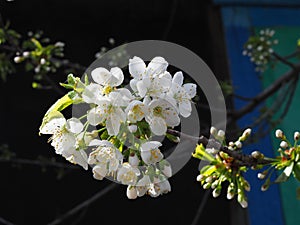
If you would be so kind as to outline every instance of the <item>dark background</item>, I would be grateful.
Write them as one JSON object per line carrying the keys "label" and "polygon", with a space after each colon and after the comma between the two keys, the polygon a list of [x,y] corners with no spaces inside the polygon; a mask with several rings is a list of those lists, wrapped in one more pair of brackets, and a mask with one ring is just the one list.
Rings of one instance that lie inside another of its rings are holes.
{"label": "dark background", "polygon": [[[44,30],[44,35],[54,41],[62,41],[66,43],[65,52],[68,59],[86,66],[93,62],[95,53],[103,46],[109,46],[108,40],[111,36],[116,40],[116,45],[131,41],[153,39],[171,41],[188,48],[200,56],[210,67],[218,78],[226,78],[226,64],[222,29],[217,8],[208,1],[190,0],[132,0],[124,1],[118,0],[102,1],[20,0],[13,2],[6,2],[2,0],[0,4],[0,11],[5,20],[11,20],[11,27],[25,36],[28,31]],[[109,181],[98,181],[94,180],[90,171],[86,172],[82,169],[68,171],[62,179],[57,179],[57,172],[49,167],[45,172],[36,166],[25,166],[19,167],[13,166],[9,163],[0,163],[0,216],[16,224],[46,224],[53,220],[108,185]],[[128,224],[132,225],[149,224],[167,224],[184,225],[191,224],[201,202],[203,198],[204,192],[196,179],[199,160],[191,159],[189,163],[170,180],[173,192],[155,199],[147,196],[133,201],[128,200],[126,196],[126,187],[120,185],[79,213],[67,220],[62,224]],[[56,157],[52,148],[47,142],[47,136],[38,137],[38,129],[44,113],[59,96],[52,91],[38,90],[31,89],[32,74],[23,72],[21,68],[16,74],[9,76],[6,83],[0,83],[0,99],[1,103],[0,118],[0,143],[7,143],[11,150],[17,153],[17,157],[35,159],[40,155],[50,158],[55,156],[58,161],[65,162],[60,157]],[[226,200],[222,197],[216,200],[210,197],[202,212],[199,224],[233,224],[231,214],[235,204]],[[57,74],[52,77],[56,82],[63,82],[66,78],[66,74]]]}

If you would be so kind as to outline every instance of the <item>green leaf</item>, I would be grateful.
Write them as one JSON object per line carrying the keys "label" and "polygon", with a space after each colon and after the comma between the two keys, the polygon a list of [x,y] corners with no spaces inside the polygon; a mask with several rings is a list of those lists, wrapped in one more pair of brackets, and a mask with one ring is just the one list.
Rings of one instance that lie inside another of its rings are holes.
{"label": "green leaf", "polygon": [[74,74],[69,74],[67,78],[67,80],[68,84],[74,86],[76,82],[76,78],[72,75]]}
{"label": "green leaf", "polygon": [[281,174],[277,178],[275,181],[275,183],[279,183],[286,182],[290,176],[293,171],[294,163],[293,161],[289,166],[287,166]]}
{"label": "green leaf", "polygon": [[42,50],[43,48],[39,41],[34,38],[31,39],[31,40],[37,48],[38,50]]}
{"label": "green leaf", "polygon": [[210,162],[216,161],[215,160],[215,159],[211,154],[207,153],[204,146],[202,145],[204,144],[200,144],[199,146],[198,144],[195,150],[195,153],[192,154],[193,157],[201,159],[204,159]]}
{"label": "green leaf", "polygon": [[208,166],[204,166],[201,170],[200,173],[205,176],[209,176],[217,170],[215,169],[217,169],[215,165],[206,165]]}
{"label": "green leaf", "polygon": [[73,103],[73,100],[70,98],[69,97],[67,93],[66,95],[65,95],[54,103],[48,110],[44,116],[43,119],[42,123],[39,129],[40,131],[44,126],[45,124],[49,122],[52,117],[59,115],[55,112],[57,112],[61,111]]}
{"label": "green leaf", "polygon": [[69,84],[61,83],[59,83],[61,86],[67,89],[73,89],[74,86]]}

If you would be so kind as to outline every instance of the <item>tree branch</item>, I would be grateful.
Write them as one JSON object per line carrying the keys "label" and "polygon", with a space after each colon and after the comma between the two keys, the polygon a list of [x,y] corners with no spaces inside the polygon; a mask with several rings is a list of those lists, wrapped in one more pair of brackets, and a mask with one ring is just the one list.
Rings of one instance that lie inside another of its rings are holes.
{"label": "tree branch", "polygon": [[114,183],[112,183],[103,189],[98,192],[90,198],[84,201],[61,216],[48,224],[49,225],[56,225],[61,223],[68,218],[72,216],[78,212],[91,204],[118,186],[118,184]]}
{"label": "tree branch", "polygon": [[232,122],[232,120],[236,120],[240,118],[246,114],[252,111],[254,108],[273,94],[280,88],[289,81],[293,79],[295,77],[299,75],[300,67],[300,63],[296,64],[295,63],[294,69],[291,70],[287,72],[287,73],[280,77],[271,85],[255,97],[245,106],[239,110],[238,111],[228,112],[228,116],[231,118],[228,121],[228,123]]}

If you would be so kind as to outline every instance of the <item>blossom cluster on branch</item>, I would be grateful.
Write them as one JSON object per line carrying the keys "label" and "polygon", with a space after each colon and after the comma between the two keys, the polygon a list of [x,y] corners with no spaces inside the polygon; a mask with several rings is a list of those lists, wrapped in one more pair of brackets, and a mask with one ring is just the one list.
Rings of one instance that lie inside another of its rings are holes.
{"label": "blossom cluster on branch", "polygon": [[[196,94],[196,85],[192,83],[184,83],[184,77],[182,72],[176,72],[173,77],[167,70],[168,63],[163,57],[154,57],[147,66],[140,57],[133,57],[129,62],[129,72],[132,77],[130,81],[130,88],[121,87],[125,78],[123,72],[119,67],[114,67],[109,70],[99,67],[92,70],[91,75],[94,82],[90,82],[87,74],[82,82],[80,78],[68,75],[68,83],[60,84],[71,91],[60,99],[47,111],[40,129],[40,134],[52,134],[50,141],[56,153],[62,156],[72,163],[77,164],[88,170],[88,165],[92,166],[95,179],[101,180],[105,177],[110,177],[127,186],[127,196],[131,199],[147,194],[153,197],[169,192],[171,188],[168,178],[172,175],[171,165],[165,158],[160,149],[163,146],[161,142],[152,140],[152,136],[161,136],[166,134],[168,128],[174,128],[180,124],[180,117],[190,117],[192,109],[192,99]],[[69,119],[65,118],[61,111],[72,104],[81,104],[88,105],[88,108],[80,118],[73,117]],[[169,134],[173,141],[177,141],[177,138]]]}

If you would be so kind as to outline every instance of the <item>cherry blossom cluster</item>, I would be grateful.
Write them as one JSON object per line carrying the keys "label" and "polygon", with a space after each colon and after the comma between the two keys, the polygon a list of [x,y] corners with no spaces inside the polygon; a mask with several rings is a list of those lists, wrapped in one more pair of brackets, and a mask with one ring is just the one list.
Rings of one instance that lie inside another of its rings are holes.
{"label": "cherry blossom cluster", "polygon": [[256,64],[256,71],[260,71],[263,72],[266,68],[267,63],[269,62],[272,55],[274,53],[273,46],[278,44],[278,40],[273,38],[275,31],[268,28],[260,31],[258,35],[254,36],[251,36],[245,44],[243,54],[249,56],[251,61]]}
{"label": "cherry blossom cluster", "polygon": [[[147,194],[153,197],[169,192],[171,188],[168,178],[172,176],[172,171],[170,163],[165,158],[161,151],[162,143],[158,141],[154,141],[152,137],[165,135],[168,128],[174,128],[180,124],[180,117],[190,117],[192,110],[192,99],[196,94],[196,85],[192,83],[184,83],[184,77],[182,72],[176,72],[173,77],[167,70],[168,63],[163,57],[154,57],[148,65],[139,57],[133,57],[129,62],[129,72],[132,78],[128,88],[121,86],[124,81],[124,73],[119,67],[114,67],[109,70],[102,67],[95,68],[91,71],[92,83],[86,75],[84,82],[70,74],[67,83],[61,85],[72,90],[58,101],[47,111],[40,129],[40,133],[53,135],[49,140],[57,153],[70,162],[81,166],[87,170],[90,164],[95,179],[101,180],[105,177],[110,177],[123,184],[128,186],[127,191],[128,198],[133,199]],[[73,117],[67,120],[60,111],[72,104],[81,104],[88,105],[86,112],[79,118]]]}

